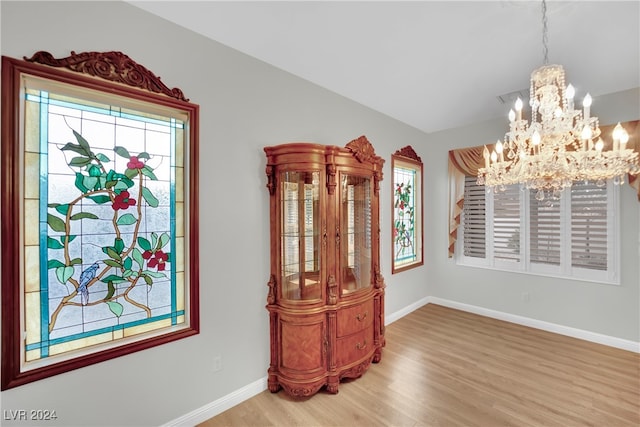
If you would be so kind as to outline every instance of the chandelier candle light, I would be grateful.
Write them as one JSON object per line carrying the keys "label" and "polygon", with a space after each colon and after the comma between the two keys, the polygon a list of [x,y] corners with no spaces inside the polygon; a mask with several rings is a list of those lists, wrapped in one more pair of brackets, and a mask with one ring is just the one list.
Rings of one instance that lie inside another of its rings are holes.
{"label": "chandelier candle light", "polygon": [[504,190],[505,186],[520,183],[528,189],[537,189],[536,199],[543,200],[546,194],[555,199],[559,198],[563,189],[569,187],[576,181],[591,180],[602,186],[606,180],[613,179],[615,184],[623,184],[625,174],[636,174],[640,172],[637,153],[626,147],[629,137],[627,131],[618,122],[612,134],[613,143],[610,150],[605,150],[597,117],[591,117],[590,110],[592,99],[588,93],[584,98],[581,111],[574,108],[575,90],[571,84],[565,87],[565,73],[562,65],[548,65],[546,2],[542,0],[543,26],[544,65],[532,72],[530,91],[531,123],[522,118],[523,101],[518,97],[514,110],[509,111],[510,130],[505,134],[504,142],[498,140],[491,152],[485,145],[483,152],[484,166],[478,170],[478,184],[490,187],[497,191]]}

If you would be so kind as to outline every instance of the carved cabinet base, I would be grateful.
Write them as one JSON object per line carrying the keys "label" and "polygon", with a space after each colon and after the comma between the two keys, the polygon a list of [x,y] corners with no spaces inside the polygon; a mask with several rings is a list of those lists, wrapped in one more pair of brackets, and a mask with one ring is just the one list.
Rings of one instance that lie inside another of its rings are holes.
{"label": "carved cabinet base", "polygon": [[282,390],[294,397],[309,397],[324,387],[328,393],[337,393],[341,379],[361,377],[371,364],[380,361],[384,343],[384,281],[379,270],[379,188],[384,160],[377,156],[365,137],[360,137],[342,148],[308,143],[292,143],[266,148],[268,187],[270,193],[271,267],[267,308],[270,317],[271,361],[268,373],[268,387],[271,392]]}

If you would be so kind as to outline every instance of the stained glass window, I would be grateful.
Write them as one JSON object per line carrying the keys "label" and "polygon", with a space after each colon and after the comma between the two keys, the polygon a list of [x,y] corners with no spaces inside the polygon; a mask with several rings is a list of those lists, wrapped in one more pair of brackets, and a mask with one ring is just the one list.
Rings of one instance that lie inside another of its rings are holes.
{"label": "stained glass window", "polygon": [[180,89],[167,87],[157,76],[121,52],[73,52],[66,58],[56,58],[42,50],[24,61],[2,56],[2,131],[0,149],[1,282],[2,302],[2,348],[0,388],[4,390],[137,351],[195,335],[199,332],[198,221],[198,105],[189,102]]}
{"label": "stained glass window", "polygon": [[67,94],[62,86],[46,90],[36,79],[24,78],[24,85],[24,259],[26,270],[24,286],[24,361],[26,365],[44,358],[60,356],[98,344],[111,342],[185,323],[184,248],[185,243],[183,182],[184,176],[183,151],[185,124],[180,114],[168,116],[135,108],[126,108]]}
{"label": "stained glass window", "polygon": [[422,175],[422,163],[411,147],[406,147],[392,155],[393,187],[393,203],[392,207],[393,217],[392,221],[393,261],[392,269],[393,273],[423,264],[422,255]]}

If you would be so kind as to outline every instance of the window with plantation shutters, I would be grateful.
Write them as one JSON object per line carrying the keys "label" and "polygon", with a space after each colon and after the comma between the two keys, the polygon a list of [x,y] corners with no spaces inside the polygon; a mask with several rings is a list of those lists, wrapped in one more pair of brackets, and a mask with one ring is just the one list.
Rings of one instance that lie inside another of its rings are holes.
{"label": "window with plantation shutters", "polygon": [[485,187],[476,183],[476,178],[468,176],[465,179],[465,185],[462,226],[464,235],[463,244],[464,242],[464,256],[476,258],[486,258],[486,211],[485,196],[486,192]]}
{"label": "window with plantation shutters", "polygon": [[536,196],[537,192],[531,191],[529,194],[529,258],[531,263],[536,264],[542,264],[556,266],[560,266],[561,244],[561,205],[560,200],[537,200]]}
{"label": "window with plantation shutters", "polygon": [[598,186],[593,182],[580,182],[573,185],[571,193],[571,267],[585,268],[597,270],[607,270],[608,234],[607,232],[608,224],[607,212],[608,207],[606,186]]}
{"label": "window with plantation shutters", "polygon": [[495,259],[519,262],[521,257],[520,238],[520,194],[519,185],[510,185],[503,190],[493,194],[493,255]]}
{"label": "window with plantation shutters", "polygon": [[458,237],[456,252],[457,262],[462,265],[477,266],[503,270],[608,283],[619,283],[619,258],[616,251],[619,236],[617,203],[620,188],[612,183],[577,182],[558,199],[548,194],[540,200],[537,191],[521,189],[519,185],[508,186],[502,191],[486,191],[486,187],[476,184],[476,177],[467,177],[465,181],[464,203],[460,229],[463,235]]}

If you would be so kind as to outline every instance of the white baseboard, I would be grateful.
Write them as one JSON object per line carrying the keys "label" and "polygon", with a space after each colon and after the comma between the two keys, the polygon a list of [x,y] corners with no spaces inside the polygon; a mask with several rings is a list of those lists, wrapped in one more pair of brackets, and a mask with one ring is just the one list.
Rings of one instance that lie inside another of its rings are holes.
{"label": "white baseboard", "polygon": [[518,324],[559,334],[625,350],[640,353],[640,343],[606,335],[561,325],[526,317],[498,311],[481,307],[435,297],[428,297],[428,302],[452,308]]}
{"label": "white baseboard", "polygon": [[391,314],[385,316],[385,325],[388,325],[416,310],[425,305],[429,303],[430,297],[426,297],[419,300],[402,309]]}
{"label": "white baseboard", "polygon": [[[634,352],[640,354],[640,343],[561,325],[472,305],[435,297],[429,296],[385,317],[385,325],[390,324],[427,304],[431,303],[513,323],[601,344]],[[166,424],[161,427],[191,427],[203,422],[248,399],[267,389],[267,378],[266,376],[221,398],[191,412]]]}
{"label": "white baseboard", "polygon": [[191,412],[183,416],[166,423],[161,427],[190,427],[195,426],[258,394],[267,389],[267,378],[266,376],[237,390],[221,398]]}

